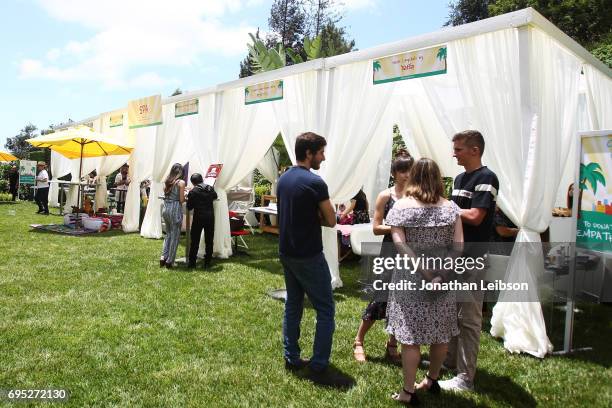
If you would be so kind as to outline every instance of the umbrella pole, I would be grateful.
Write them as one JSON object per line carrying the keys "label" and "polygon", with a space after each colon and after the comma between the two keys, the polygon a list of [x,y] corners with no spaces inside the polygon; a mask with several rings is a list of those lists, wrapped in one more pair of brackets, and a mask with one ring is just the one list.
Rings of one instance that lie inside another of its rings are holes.
{"label": "umbrella pole", "polygon": [[82,191],[81,190],[82,186],[81,185],[81,175],[82,171],[83,157],[84,141],[81,141],[80,146],[81,146],[80,159],[79,171],[78,182],[78,186],[77,209],[77,214],[75,227],[76,229],[80,229],[81,227],[80,223],[81,195]]}

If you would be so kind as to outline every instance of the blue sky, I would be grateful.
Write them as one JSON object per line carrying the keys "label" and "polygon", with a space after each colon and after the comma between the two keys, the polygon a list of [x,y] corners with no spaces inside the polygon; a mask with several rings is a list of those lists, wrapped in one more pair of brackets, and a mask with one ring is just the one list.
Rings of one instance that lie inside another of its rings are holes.
{"label": "blue sky", "polygon": [[[1,0],[0,5],[0,52],[3,62],[0,66],[0,149],[4,149],[6,138],[14,136],[29,122],[41,129],[70,119],[79,120],[126,106],[129,99],[156,94],[169,95],[177,88],[192,91],[236,79],[239,71],[239,63],[247,53],[248,32],[254,32],[259,27],[266,32],[271,0],[82,0]],[[342,23],[360,50],[366,48],[438,30],[448,15],[447,0],[344,0]]]}

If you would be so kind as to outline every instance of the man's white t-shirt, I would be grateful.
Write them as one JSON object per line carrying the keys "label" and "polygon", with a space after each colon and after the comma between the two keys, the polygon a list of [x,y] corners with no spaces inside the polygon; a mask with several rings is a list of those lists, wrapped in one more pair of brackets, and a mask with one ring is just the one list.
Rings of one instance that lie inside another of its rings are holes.
{"label": "man's white t-shirt", "polygon": [[[36,178],[36,187],[41,188],[49,187],[48,178],[48,173],[47,171],[43,169],[38,174]],[[47,180],[45,181],[40,181],[38,180]]]}
{"label": "man's white t-shirt", "polygon": [[[118,173],[115,178],[116,191],[117,190],[128,190],[128,185],[124,184],[120,185],[116,185],[123,180],[122,174],[120,173]],[[130,179],[128,175],[127,180],[129,183],[130,181]]]}

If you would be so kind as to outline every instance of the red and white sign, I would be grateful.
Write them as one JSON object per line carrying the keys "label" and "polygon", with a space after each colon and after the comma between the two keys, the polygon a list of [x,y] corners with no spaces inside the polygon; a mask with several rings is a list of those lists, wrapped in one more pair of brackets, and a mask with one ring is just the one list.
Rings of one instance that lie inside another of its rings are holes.
{"label": "red and white sign", "polygon": [[206,184],[214,187],[216,180],[219,176],[223,166],[223,164],[211,164],[208,169],[206,173],[206,175],[204,179],[204,184]]}

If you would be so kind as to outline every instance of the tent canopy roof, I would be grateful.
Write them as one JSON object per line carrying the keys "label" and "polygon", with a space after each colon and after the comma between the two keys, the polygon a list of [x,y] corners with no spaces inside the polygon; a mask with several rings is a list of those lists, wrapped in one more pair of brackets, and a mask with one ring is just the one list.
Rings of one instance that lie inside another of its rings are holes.
{"label": "tent canopy roof", "polygon": [[[314,70],[329,69],[343,65],[433,46],[447,42],[505,29],[530,26],[539,28],[564,46],[583,62],[591,65],[612,79],[612,70],[605,64],[596,58],[583,47],[536,11],[532,7],[458,26],[450,27],[431,33],[420,35],[403,40],[327,58],[322,58],[258,74],[195,91],[184,93],[176,96],[163,99],[162,104],[174,103],[199,97],[204,95],[278,79]],[[101,115],[97,115],[75,123],[83,124],[96,119]],[[67,125],[61,124],[56,128],[63,128]],[[114,110],[105,113],[114,112]]]}

